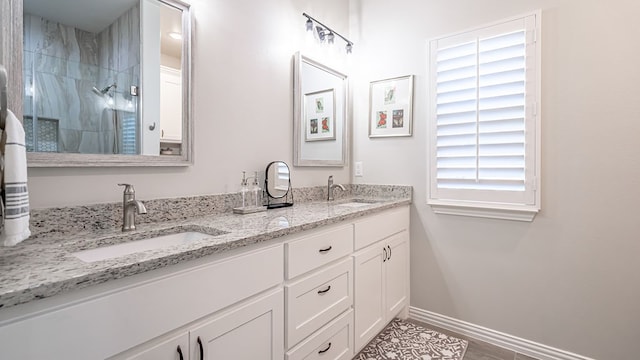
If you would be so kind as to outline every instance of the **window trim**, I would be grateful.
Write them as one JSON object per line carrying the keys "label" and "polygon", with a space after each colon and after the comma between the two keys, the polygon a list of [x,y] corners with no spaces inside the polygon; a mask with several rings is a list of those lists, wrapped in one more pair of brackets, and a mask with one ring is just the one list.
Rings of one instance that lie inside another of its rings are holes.
{"label": "window trim", "polygon": [[[427,41],[427,56],[428,102],[427,167],[427,202],[436,214],[441,214],[522,221],[532,221],[541,208],[541,114],[541,74],[542,70],[541,59],[542,38],[541,33],[541,9],[532,12],[508,18],[455,33],[434,38]],[[499,25],[518,20],[525,20],[532,15],[536,24],[532,32],[535,52],[533,56],[536,62],[534,70],[535,103],[531,106],[533,126],[525,127],[526,132],[535,131],[532,136],[535,140],[531,143],[526,143],[526,155],[534,157],[533,165],[525,168],[527,174],[533,173],[533,176],[529,176],[525,179],[532,186],[533,196],[533,204],[506,203],[485,201],[475,201],[456,199],[443,199],[434,197],[433,188],[435,180],[433,164],[436,160],[433,144],[435,137],[432,133],[435,120],[434,116],[435,98],[432,75],[433,64],[432,51],[432,44],[439,40],[471,33],[477,33]],[[536,147],[531,151],[529,150],[531,146]]]}

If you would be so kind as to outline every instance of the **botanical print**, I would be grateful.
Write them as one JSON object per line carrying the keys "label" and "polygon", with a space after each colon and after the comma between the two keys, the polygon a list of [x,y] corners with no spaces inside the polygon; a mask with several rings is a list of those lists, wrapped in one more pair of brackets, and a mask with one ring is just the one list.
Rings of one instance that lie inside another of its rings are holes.
{"label": "botanical print", "polygon": [[398,319],[394,319],[391,323],[364,348],[353,360],[385,360],[389,359],[396,360],[458,360],[462,359],[466,350],[468,343],[467,341],[450,336]]}
{"label": "botanical print", "polygon": [[389,86],[385,88],[384,95],[384,105],[393,104],[396,102],[396,88],[394,84],[393,86]]}
{"label": "botanical print", "polygon": [[332,141],[336,139],[335,118],[336,111],[335,104],[335,89],[326,89],[305,94],[304,99],[304,108],[305,118],[304,123],[306,128],[304,141],[308,142],[317,141]]}
{"label": "botanical print", "polygon": [[383,128],[387,128],[387,111],[378,111],[377,114],[377,118],[376,127],[379,129]]}
{"label": "botanical print", "polygon": [[412,136],[412,123],[413,75],[406,76],[374,81],[370,82],[369,117],[369,137]]}
{"label": "botanical print", "polygon": [[323,117],[322,120],[321,125],[321,129],[322,133],[329,133],[330,131],[330,127],[329,122],[330,118],[328,117]]}
{"label": "botanical print", "polygon": [[324,99],[321,97],[315,99],[316,109],[316,113],[320,113],[324,112]]}
{"label": "botanical print", "polygon": [[403,116],[404,112],[401,108],[400,110],[393,110],[392,115],[392,127],[395,128],[402,128],[404,125]]}

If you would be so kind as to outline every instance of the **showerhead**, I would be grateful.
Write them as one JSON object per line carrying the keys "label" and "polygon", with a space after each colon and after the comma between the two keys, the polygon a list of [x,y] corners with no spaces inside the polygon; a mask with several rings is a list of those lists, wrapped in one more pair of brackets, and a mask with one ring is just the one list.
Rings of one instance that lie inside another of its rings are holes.
{"label": "showerhead", "polygon": [[101,90],[100,90],[94,86],[92,89],[93,92],[98,95],[102,96],[104,95],[113,88],[117,88],[117,86],[114,82],[114,84],[109,85]]}

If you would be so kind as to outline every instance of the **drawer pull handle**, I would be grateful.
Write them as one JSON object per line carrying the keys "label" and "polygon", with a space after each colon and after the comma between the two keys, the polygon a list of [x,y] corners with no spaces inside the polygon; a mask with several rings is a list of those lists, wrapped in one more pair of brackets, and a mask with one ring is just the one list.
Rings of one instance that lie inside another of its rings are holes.
{"label": "drawer pull handle", "polygon": [[391,249],[389,245],[387,245],[388,251],[388,256],[387,260],[390,260],[391,258],[391,253],[392,253]]}
{"label": "drawer pull handle", "polygon": [[332,248],[332,246],[327,247],[329,248],[321,249],[318,251],[321,253],[325,253],[329,252]]}
{"label": "drawer pull handle", "polygon": [[320,294],[318,295],[323,294],[327,292],[331,289],[331,287],[329,284],[326,289],[322,290],[318,290],[317,293]]}
{"label": "drawer pull handle", "polygon": [[180,346],[178,344],[177,349],[177,353],[179,354],[179,358],[180,360],[184,360],[183,354]]}
{"label": "drawer pull handle", "polygon": [[318,351],[318,354],[322,354],[326,352],[330,349],[332,344],[330,343],[332,342],[329,342],[326,348],[322,350]]}
{"label": "drawer pull handle", "polygon": [[203,360],[204,360],[204,353],[203,346],[200,336],[199,338],[198,336],[197,341],[199,347],[200,355],[200,359]]}
{"label": "drawer pull handle", "polygon": [[387,250],[384,246],[383,249],[383,262],[386,262],[388,258],[387,257]]}

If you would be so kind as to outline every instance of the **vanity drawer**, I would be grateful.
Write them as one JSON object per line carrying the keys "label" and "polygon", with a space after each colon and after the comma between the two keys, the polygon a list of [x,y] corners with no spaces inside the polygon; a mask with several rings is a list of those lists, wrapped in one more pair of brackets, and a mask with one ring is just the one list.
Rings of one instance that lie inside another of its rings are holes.
{"label": "vanity drawer", "polygon": [[331,322],[321,329],[315,334],[306,339],[286,354],[286,360],[349,360],[352,358],[354,349],[353,334],[353,310],[349,310]]}
{"label": "vanity drawer", "polygon": [[285,286],[285,297],[287,304],[286,322],[287,326],[287,348],[290,348],[346,310],[353,304],[353,292],[352,288],[353,278],[353,263],[350,257],[343,261]]}
{"label": "vanity drawer", "polygon": [[285,248],[287,263],[287,279],[291,279],[297,276],[305,273],[345,256],[349,255],[353,250],[353,225],[349,225],[343,226],[302,238],[286,243]]}
{"label": "vanity drawer", "polygon": [[409,207],[407,206],[401,208],[390,210],[355,223],[355,238],[354,245],[356,251],[367,246],[404,230],[408,231],[410,218]]}

